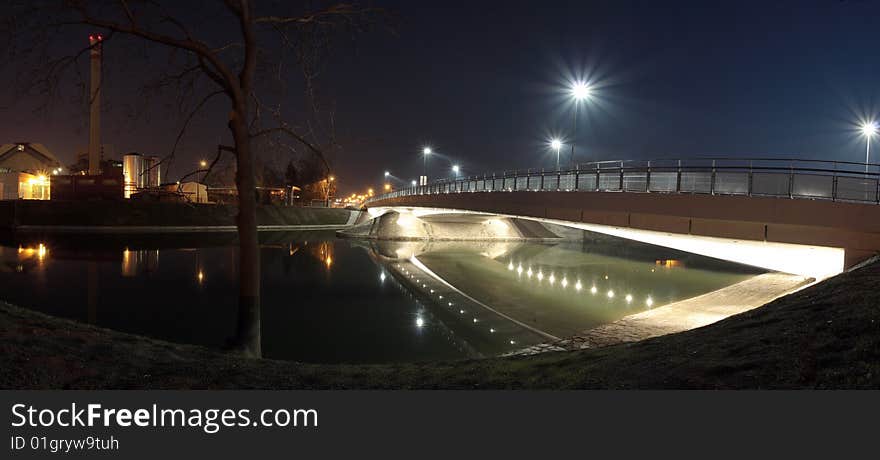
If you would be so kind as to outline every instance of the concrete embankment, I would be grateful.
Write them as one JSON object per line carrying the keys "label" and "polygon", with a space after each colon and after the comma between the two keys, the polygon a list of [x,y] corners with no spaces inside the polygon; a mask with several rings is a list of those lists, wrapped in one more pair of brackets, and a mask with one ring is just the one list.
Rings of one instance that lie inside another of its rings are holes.
{"label": "concrete embankment", "polygon": [[533,240],[560,239],[559,235],[549,230],[541,223],[528,220],[479,214],[448,214],[418,215],[411,213],[392,211],[370,220],[362,220],[359,224],[339,232],[339,237],[364,238],[387,240],[431,240],[448,241],[453,240],[482,241],[505,240]]}
{"label": "concrete embankment", "polygon": [[[98,232],[115,233],[138,232],[182,232],[205,231],[220,232],[236,230],[237,207],[231,205],[139,202],[133,201],[43,201],[16,200],[12,201],[0,201],[0,229],[18,232]],[[260,230],[320,229],[333,229],[344,228],[354,223],[360,211],[326,208],[308,208],[262,205],[257,207],[257,222]]]}

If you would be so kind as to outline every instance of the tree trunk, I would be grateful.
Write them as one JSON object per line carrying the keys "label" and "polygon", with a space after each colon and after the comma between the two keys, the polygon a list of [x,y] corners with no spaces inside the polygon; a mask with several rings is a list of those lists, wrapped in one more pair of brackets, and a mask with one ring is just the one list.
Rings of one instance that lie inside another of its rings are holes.
{"label": "tree trunk", "polygon": [[246,107],[242,104],[237,104],[230,117],[229,127],[232,132],[235,143],[237,166],[236,182],[239,196],[239,212],[237,218],[239,245],[239,316],[237,336],[238,347],[240,351],[250,356],[261,357],[260,290],[260,258],[257,233],[254,158],[250,143],[250,137],[245,121]]}

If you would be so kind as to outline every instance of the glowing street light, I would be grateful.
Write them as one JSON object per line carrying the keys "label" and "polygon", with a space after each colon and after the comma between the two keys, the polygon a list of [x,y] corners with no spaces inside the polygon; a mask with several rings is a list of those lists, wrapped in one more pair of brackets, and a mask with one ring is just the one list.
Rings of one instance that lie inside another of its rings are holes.
{"label": "glowing street light", "polygon": [[415,187],[417,185],[417,181],[416,180],[412,180],[411,183],[412,187]]}
{"label": "glowing street light", "polygon": [[877,133],[878,127],[875,121],[869,120],[862,125],[861,130],[862,134],[866,139],[866,164],[865,169],[866,173],[868,172],[871,138]]}
{"label": "glowing street light", "polygon": [[423,176],[425,181],[427,181],[427,177],[426,166],[427,158],[432,152],[432,148],[425,146],[422,151],[423,155]]}
{"label": "glowing street light", "polygon": [[384,186],[384,190],[387,192],[391,190],[391,184],[389,183],[385,183]]}
{"label": "glowing street light", "polygon": [[390,176],[390,172],[389,171],[385,171],[384,173],[384,177],[386,177]]}
{"label": "glowing street light", "polygon": [[576,138],[577,118],[579,103],[584,100],[589,99],[592,93],[592,89],[589,84],[583,81],[574,81],[570,89],[570,93],[575,103],[573,118],[573,135],[571,145],[570,164],[574,165],[574,154],[575,144],[574,139]]}
{"label": "glowing street light", "polygon": [[557,172],[560,168],[560,151],[562,144],[562,142],[558,139],[555,138],[551,140],[550,145],[556,152],[556,166]]}
{"label": "glowing street light", "polygon": [[458,166],[457,164],[452,166],[452,170],[456,178],[458,177],[460,170],[459,164]]}

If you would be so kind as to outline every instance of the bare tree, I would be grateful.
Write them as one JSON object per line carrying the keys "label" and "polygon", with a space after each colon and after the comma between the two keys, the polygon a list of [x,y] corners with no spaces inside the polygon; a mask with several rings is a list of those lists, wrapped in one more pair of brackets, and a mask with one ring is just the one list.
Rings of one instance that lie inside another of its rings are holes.
{"label": "bare tree", "polygon": [[[325,177],[332,175],[325,151],[334,145],[332,112],[320,107],[315,96],[315,80],[321,71],[320,62],[329,47],[331,36],[342,31],[359,31],[362,25],[372,22],[377,10],[346,3],[327,3],[268,1],[259,5],[250,0],[228,0],[201,6],[221,9],[211,19],[226,21],[224,26],[207,27],[191,17],[203,18],[207,13],[181,14],[179,4],[157,0],[58,0],[45,2],[29,1],[15,7],[6,24],[13,35],[25,31],[29,41],[37,34],[46,40],[86,28],[104,33],[106,44],[123,38],[138,45],[132,52],[148,54],[156,47],[170,53],[162,75],[145,86],[149,92],[175,87],[179,106],[189,106],[170,153],[161,161],[170,165],[185,131],[194,117],[210,101],[223,97],[229,104],[227,127],[233,139],[232,148],[217,150],[217,156],[206,170],[207,175],[226,149],[234,155],[239,206],[237,220],[240,249],[240,314],[252,318],[260,310],[260,260],[256,219],[254,143],[262,137],[298,153],[304,150],[318,157],[325,168]],[[88,46],[72,56],[50,59],[51,45],[40,51],[47,66],[33,81],[32,86],[51,95],[66,70],[76,71],[76,60],[87,54]],[[288,67],[298,68],[301,72],[295,80],[303,82],[304,94],[300,116],[287,117],[282,102],[288,82]],[[244,351],[257,356],[261,354],[258,338],[244,339]],[[284,56],[293,56],[297,66],[287,66]],[[267,104],[266,93],[279,103]],[[316,116],[301,116],[303,112]]]}

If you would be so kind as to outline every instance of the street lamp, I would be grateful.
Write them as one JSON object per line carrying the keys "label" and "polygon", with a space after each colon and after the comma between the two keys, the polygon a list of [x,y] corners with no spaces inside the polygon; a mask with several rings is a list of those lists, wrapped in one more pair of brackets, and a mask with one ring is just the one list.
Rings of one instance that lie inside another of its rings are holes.
{"label": "street lamp", "polygon": [[878,128],[876,122],[871,120],[864,123],[861,128],[862,135],[866,137],[866,164],[865,168],[866,174],[868,171],[871,138],[877,133]]}
{"label": "street lamp", "polygon": [[422,152],[423,154],[423,176],[426,183],[427,181],[426,164],[427,158],[432,152],[431,148],[426,146],[427,147],[424,147]]}
{"label": "street lamp", "polygon": [[589,84],[583,81],[575,81],[570,89],[570,93],[575,103],[573,118],[573,130],[571,146],[570,163],[574,165],[574,154],[575,144],[574,139],[576,139],[577,117],[579,103],[583,100],[587,99],[591,96],[592,90]]}
{"label": "street lamp", "polygon": [[560,151],[562,144],[562,142],[558,139],[555,138],[551,140],[550,145],[556,152],[556,166],[557,172],[560,168]]}
{"label": "street lamp", "polygon": [[391,174],[390,173],[389,171],[385,171],[384,174],[385,177],[387,177]]}
{"label": "street lamp", "polygon": [[452,166],[452,170],[455,175],[456,179],[457,178],[460,170],[459,164],[458,166],[457,164]]}

